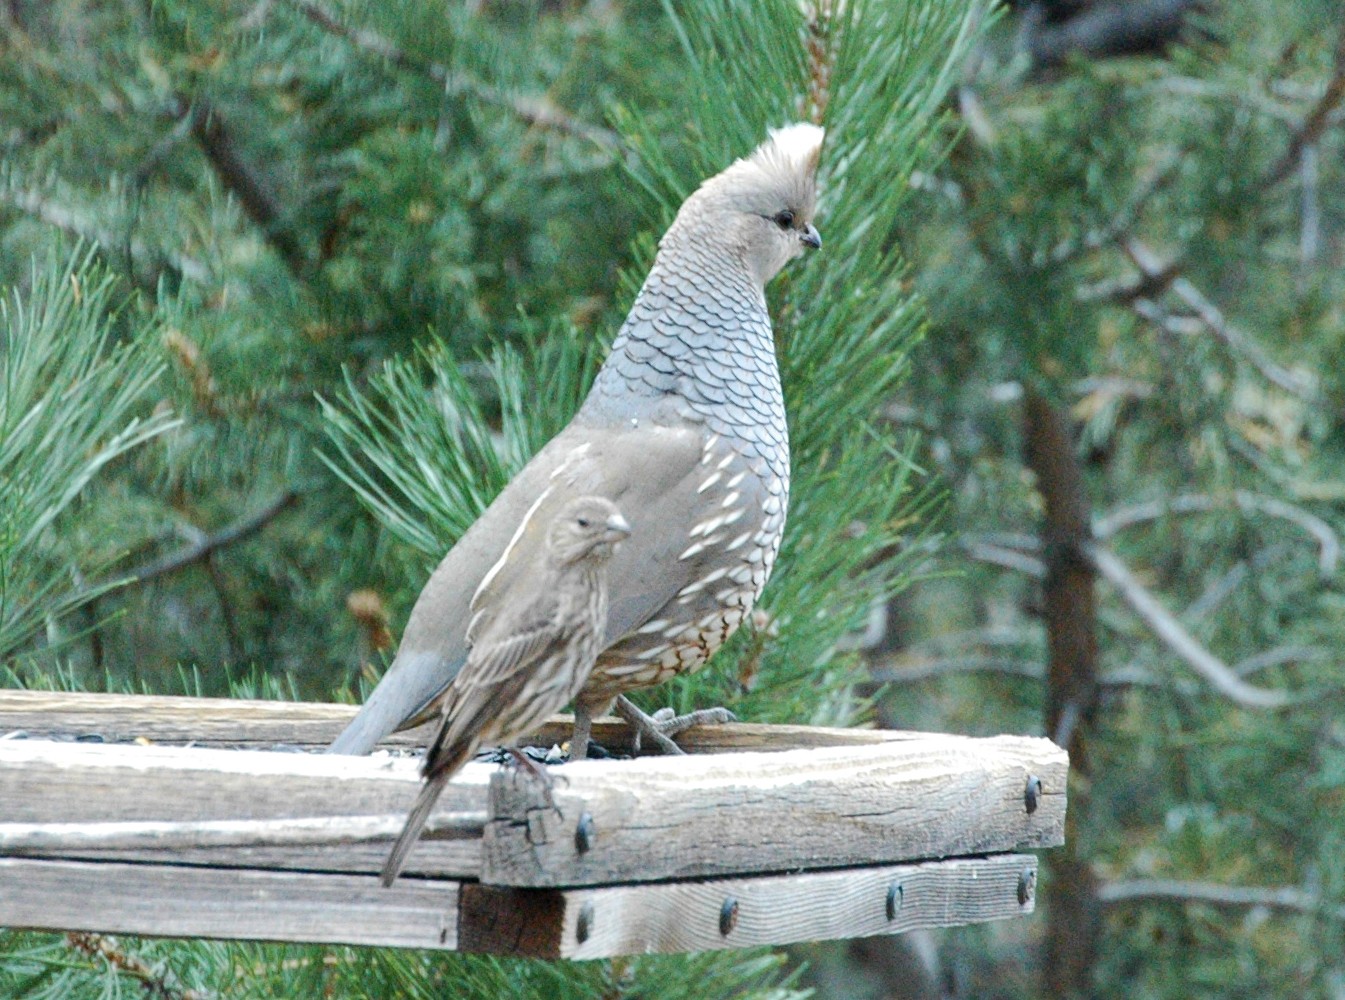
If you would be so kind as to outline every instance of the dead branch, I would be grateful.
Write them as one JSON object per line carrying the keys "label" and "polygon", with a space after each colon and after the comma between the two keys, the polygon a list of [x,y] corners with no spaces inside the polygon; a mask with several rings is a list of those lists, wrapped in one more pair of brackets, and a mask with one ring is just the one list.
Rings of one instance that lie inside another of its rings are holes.
{"label": "dead branch", "polygon": [[1343,24],[1335,47],[1332,72],[1322,95],[1291,138],[1289,147],[1267,176],[1267,184],[1274,184],[1285,179],[1295,170],[1306,151],[1315,147],[1335,110],[1345,96],[1345,24]]}
{"label": "dead branch", "polygon": [[1325,577],[1334,574],[1340,559],[1340,543],[1337,535],[1327,522],[1287,502],[1237,489],[1227,497],[1203,494],[1190,494],[1124,507],[1093,521],[1093,534],[1097,540],[1106,540],[1131,527],[1175,514],[1204,513],[1234,507],[1245,513],[1256,513],[1290,522],[1312,537],[1319,546],[1318,568]]}
{"label": "dead branch", "polygon": [[217,550],[255,534],[297,500],[299,493],[292,491],[286,491],[256,512],[245,517],[214,534],[206,536],[178,551],[130,570],[123,576],[133,582],[142,583],[154,578],[174,572],[207,557]]}
{"label": "dead branch", "polygon": [[190,257],[172,250],[153,248],[136,238],[127,239],[74,210],[53,201],[35,191],[22,189],[6,183],[0,183],[0,203],[6,204],[70,235],[93,242],[110,252],[120,249],[127,250],[135,263],[144,267],[154,279],[165,265],[175,271],[184,279],[203,284],[211,281],[211,271],[206,265]]}
{"label": "dead branch", "polygon": [[1110,905],[1157,900],[1166,900],[1226,907],[1261,907],[1345,919],[1345,906],[1326,904],[1319,895],[1294,887],[1248,887],[1190,880],[1158,879],[1139,879],[1104,883],[1099,886],[1099,902]]}
{"label": "dead branch", "polygon": [[1248,684],[1223,662],[1203,647],[1134,575],[1118,557],[1102,546],[1091,546],[1089,554],[1093,564],[1145,623],[1153,634],[1193,668],[1219,693],[1245,708],[1274,709],[1290,705],[1294,699],[1285,691],[1264,689]]}
{"label": "dead branch", "polygon": [[[1219,341],[1258,370],[1266,379],[1284,390],[1305,398],[1311,397],[1316,391],[1309,380],[1282,367],[1272,360],[1252,338],[1229,323],[1220,310],[1201,293],[1190,280],[1180,275],[1174,275],[1168,283],[1173,293],[1191,308],[1196,316]],[[1137,238],[1128,237],[1120,244],[1141,274],[1157,280],[1169,267],[1158,255]]]}

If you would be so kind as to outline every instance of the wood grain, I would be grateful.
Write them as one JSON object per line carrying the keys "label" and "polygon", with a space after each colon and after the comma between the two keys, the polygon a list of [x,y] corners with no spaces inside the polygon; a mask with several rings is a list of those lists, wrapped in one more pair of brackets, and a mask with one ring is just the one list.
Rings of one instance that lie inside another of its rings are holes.
{"label": "wood grain", "polygon": [[458,883],[403,880],[387,890],[372,876],[210,870],[201,868],[0,858],[0,926],[180,937],[288,941],[431,948],[456,948]]}
{"label": "wood grain", "polygon": [[628,954],[682,952],[870,936],[1016,917],[1034,911],[1037,858],[1027,855],[1000,856],[789,875],[550,891],[462,885],[459,939],[461,949],[544,958],[594,959]]}
{"label": "wood grain", "polygon": [[[790,875],[564,890],[525,890],[406,878],[387,890],[374,877],[270,872],[230,872],[196,868],[0,858],[0,926],[178,937],[262,940],[464,950],[514,956],[589,959],[639,953],[694,951],[866,936],[1008,918],[1032,913],[1037,861],[1030,855],[1001,856]],[[724,920],[727,901],[732,901],[732,921]]]}
{"label": "wood grain", "polygon": [[[934,859],[1053,846],[1063,843],[1067,758],[1048,740],[1023,737],[971,738],[928,736],[883,745],[643,759],[607,764],[586,761],[566,766],[552,791],[557,810],[549,807],[539,783],[516,771],[492,774],[481,881],[493,885],[576,886]],[[1034,812],[1025,808],[1025,792],[1030,776],[1042,782]]]}
{"label": "wood grain", "polygon": [[[320,846],[296,833],[288,846],[277,846],[268,836],[226,838],[219,829],[195,839],[163,838],[155,849],[131,826],[120,831],[129,838],[120,848],[96,845],[96,829],[64,846],[30,847],[28,853],[51,857],[135,860],[228,867],[373,872],[380,868],[397,830],[420,787],[416,760],[342,757],[333,755],[147,746],[56,743],[36,740],[0,740],[0,800],[4,805],[2,828],[11,824],[187,824],[293,820],[310,821],[349,819],[356,826],[376,817],[388,832],[381,838],[334,837]],[[475,877],[480,869],[479,837],[468,839],[427,839],[415,850],[409,870],[442,876]],[[441,820],[449,814],[485,814],[490,765],[470,764],[445,790],[435,814]]]}
{"label": "wood grain", "polygon": [[[146,740],[158,743],[267,748],[282,745],[317,749],[328,745],[355,715],[355,705],[152,696],[0,690],[0,735],[17,732],[41,739],[93,737],[112,743]],[[864,745],[911,738],[919,734],[891,731],[736,723],[724,726],[693,727],[677,739],[687,752],[784,749],[813,746]],[[594,721],[594,740],[616,753],[630,753],[630,731],[618,718],[606,717]],[[568,741],[574,720],[571,715],[557,715],[525,742],[547,747]],[[408,750],[425,746],[433,734],[432,724],[388,736],[381,746]]]}

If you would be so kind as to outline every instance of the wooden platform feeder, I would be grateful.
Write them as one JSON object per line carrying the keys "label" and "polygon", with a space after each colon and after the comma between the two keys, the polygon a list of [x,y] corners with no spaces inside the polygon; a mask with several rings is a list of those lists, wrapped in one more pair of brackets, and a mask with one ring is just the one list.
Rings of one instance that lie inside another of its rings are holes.
{"label": "wooden platform feeder", "polygon": [[[737,724],[691,730],[680,739],[689,755],[568,763],[554,768],[554,810],[526,773],[475,762],[450,784],[401,881],[385,890],[375,877],[418,789],[417,760],[396,748],[423,745],[427,731],[402,734],[371,758],[312,753],[330,741],[354,712],[345,706],[202,699],[0,692],[0,926],[190,937],[251,939],[450,949],[506,955],[580,959],[858,937],[1021,916],[1034,910],[1037,859],[1021,851],[1063,843],[1067,757],[1045,738],[972,738],[899,732]],[[611,720],[595,727],[596,740],[621,750],[625,728]],[[568,720],[558,717],[535,741],[544,747],[565,738]]]}

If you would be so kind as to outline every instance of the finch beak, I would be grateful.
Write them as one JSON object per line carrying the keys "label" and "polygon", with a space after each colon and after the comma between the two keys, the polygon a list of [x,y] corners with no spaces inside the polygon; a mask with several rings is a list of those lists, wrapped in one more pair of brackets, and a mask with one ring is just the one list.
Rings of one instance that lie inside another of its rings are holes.
{"label": "finch beak", "polygon": [[615,543],[628,538],[631,533],[631,527],[624,517],[619,514],[613,514],[606,522],[606,531],[604,535],[604,541]]}
{"label": "finch beak", "polygon": [[816,229],[812,224],[808,224],[800,236],[801,242],[806,246],[812,249],[820,249],[822,243],[820,235]]}

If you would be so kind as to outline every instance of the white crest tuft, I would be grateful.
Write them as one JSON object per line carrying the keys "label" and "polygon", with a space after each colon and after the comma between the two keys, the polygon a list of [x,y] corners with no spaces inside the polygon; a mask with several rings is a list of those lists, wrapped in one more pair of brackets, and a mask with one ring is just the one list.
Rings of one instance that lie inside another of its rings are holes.
{"label": "white crest tuft", "polygon": [[826,132],[822,127],[806,122],[799,122],[768,131],[769,139],[753,153],[753,158],[781,158],[798,165],[815,164]]}

